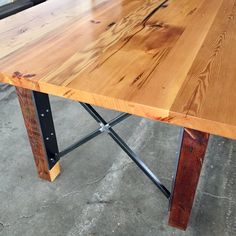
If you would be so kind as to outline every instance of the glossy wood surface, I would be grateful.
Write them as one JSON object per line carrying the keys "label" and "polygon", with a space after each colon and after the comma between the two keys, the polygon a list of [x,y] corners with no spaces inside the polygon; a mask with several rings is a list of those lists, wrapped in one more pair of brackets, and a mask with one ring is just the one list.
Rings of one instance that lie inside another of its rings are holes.
{"label": "glossy wood surface", "polygon": [[49,0],[44,3],[13,16],[0,21],[0,81],[22,87],[125,112],[206,132],[236,139],[236,111],[235,107],[236,95],[236,71],[235,67],[236,55],[236,0],[97,0]]}

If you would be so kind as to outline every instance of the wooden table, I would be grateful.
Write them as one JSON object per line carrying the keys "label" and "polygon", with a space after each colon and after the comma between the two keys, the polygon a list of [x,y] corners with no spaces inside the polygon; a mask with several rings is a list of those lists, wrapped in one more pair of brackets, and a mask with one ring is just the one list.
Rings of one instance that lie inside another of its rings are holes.
{"label": "wooden table", "polygon": [[236,139],[236,79],[236,5],[235,0],[79,0],[50,0],[45,3],[0,21],[0,81],[16,86],[26,126],[40,177],[52,181],[60,173],[59,159],[52,155],[58,152],[48,96],[50,94],[74,100],[136,115],[154,120],[184,127],[180,149],[177,169],[170,200],[169,224],[180,229],[186,229],[190,214],[208,140],[210,133]]}

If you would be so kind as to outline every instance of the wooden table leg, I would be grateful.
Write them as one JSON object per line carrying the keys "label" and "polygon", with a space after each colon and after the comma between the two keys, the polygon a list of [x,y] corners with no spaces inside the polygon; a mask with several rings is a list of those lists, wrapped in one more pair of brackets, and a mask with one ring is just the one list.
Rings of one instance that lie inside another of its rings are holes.
{"label": "wooden table leg", "polygon": [[176,173],[176,175],[173,186],[171,199],[170,203],[169,220],[169,225],[184,230],[186,229],[189,221],[191,211],[198,182],[208,142],[209,134],[194,130],[190,129],[184,129],[183,134],[182,141],[180,149],[179,158]]}
{"label": "wooden table leg", "polygon": [[59,161],[57,157],[58,152],[58,148],[54,126],[51,111],[49,99],[47,94],[36,92],[22,88],[16,87],[16,90],[21,108],[27,131],[33,154],[35,162],[39,177],[45,180],[52,181],[58,176],[60,172],[60,168]]}

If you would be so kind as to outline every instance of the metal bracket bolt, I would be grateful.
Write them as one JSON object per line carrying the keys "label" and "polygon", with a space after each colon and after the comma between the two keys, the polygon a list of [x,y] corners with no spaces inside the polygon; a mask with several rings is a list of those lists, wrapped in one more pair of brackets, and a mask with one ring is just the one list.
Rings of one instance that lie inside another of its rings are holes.
{"label": "metal bracket bolt", "polygon": [[104,125],[103,123],[100,123],[100,127],[102,128],[98,129],[102,132],[110,133],[109,132],[111,131],[109,129],[112,127],[108,124]]}

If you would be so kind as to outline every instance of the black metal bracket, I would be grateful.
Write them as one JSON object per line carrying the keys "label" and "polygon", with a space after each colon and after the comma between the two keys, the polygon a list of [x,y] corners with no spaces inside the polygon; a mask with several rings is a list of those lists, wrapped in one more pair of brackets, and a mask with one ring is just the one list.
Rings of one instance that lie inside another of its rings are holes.
{"label": "black metal bracket", "polygon": [[55,130],[53,120],[51,109],[51,108],[48,95],[44,93],[33,91],[33,94],[35,106],[37,110],[39,122],[40,123],[41,131],[44,143],[45,149],[47,155],[48,161],[49,170],[51,170],[58,161],[59,159],[59,155],[58,157],[59,152],[57,142]]}
{"label": "black metal bracket", "polygon": [[108,122],[105,121],[97,112],[91,105],[84,103],[80,103],[89,114],[99,123],[100,127],[77,142],[73,144],[61,152],[60,152],[58,156],[60,158],[87,142],[96,137],[100,134],[105,132],[106,133],[113,139],[134,162],[144,173],[156,186],[165,196],[169,201],[171,195],[169,191],[161,182],[157,177],[147,166],[139,157],[122,139],[112,128],[114,126],[130,116],[130,114],[124,113],[121,114],[112,120]]}

